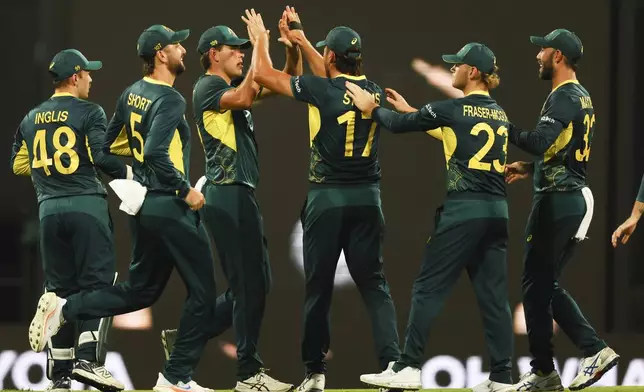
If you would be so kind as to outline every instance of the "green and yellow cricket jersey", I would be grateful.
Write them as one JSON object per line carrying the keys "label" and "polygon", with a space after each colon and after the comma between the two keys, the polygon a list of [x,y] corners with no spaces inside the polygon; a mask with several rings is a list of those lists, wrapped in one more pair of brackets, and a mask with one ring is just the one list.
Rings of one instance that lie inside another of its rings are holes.
{"label": "green and yellow cricket jersey", "polygon": [[254,126],[251,110],[228,110],[220,108],[220,99],[226,91],[234,88],[234,84],[230,85],[219,76],[204,74],[196,81],[193,90],[193,112],[198,131],[206,155],[206,177],[211,183],[220,185],[231,184],[241,184],[254,188],[258,185],[259,179],[258,148],[254,135]]}
{"label": "green and yellow cricket jersey", "polygon": [[575,80],[568,80],[555,87],[547,98],[542,108],[540,119],[534,132],[521,130],[511,125],[509,131],[511,142],[527,152],[539,157],[535,162],[534,175],[534,187],[536,193],[577,190],[586,186],[586,169],[589,158],[591,146],[595,125],[595,115],[593,105],[589,94],[586,89]]}
{"label": "green and yellow cricket jersey", "polygon": [[371,93],[378,103],[385,96],[380,86],[362,76],[357,77],[341,74],[333,78],[326,78],[310,75],[291,77],[291,88],[295,99],[309,103],[310,153],[309,179],[310,183],[341,184],[377,183],[380,179],[381,173],[378,158],[378,143],[380,131],[379,124],[361,113],[353,104],[346,92],[345,81],[350,80]]}
{"label": "green and yellow cricket jersey", "polygon": [[485,91],[473,91],[463,98],[453,99],[427,104],[417,112],[402,114],[380,107],[376,108],[372,115],[374,120],[394,133],[424,131],[440,128],[447,167],[447,193],[460,192],[476,192],[502,196],[506,195],[504,172],[507,156],[508,130],[508,118],[503,109]]}
{"label": "green and yellow cricket jersey", "polygon": [[184,199],[190,189],[189,176],[190,140],[190,129],[185,117],[186,102],[182,95],[170,85],[145,76],[127,88],[118,99],[114,114],[108,126],[104,147],[105,151],[117,155],[134,156],[133,171],[134,179],[152,192],[175,194]]}
{"label": "green and yellow cricket jersey", "polygon": [[10,161],[13,172],[18,175],[31,175],[39,202],[51,198],[80,195],[107,194],[104,186],[98,176],[95,166],[113,178],[126,178],[126,166],[117,158],[104,154],[102,148],[105,135],[107,122],[105,113],[99,105],[73,96],[67,93],[58,93],[29,112],[22,121],[16,133]]}

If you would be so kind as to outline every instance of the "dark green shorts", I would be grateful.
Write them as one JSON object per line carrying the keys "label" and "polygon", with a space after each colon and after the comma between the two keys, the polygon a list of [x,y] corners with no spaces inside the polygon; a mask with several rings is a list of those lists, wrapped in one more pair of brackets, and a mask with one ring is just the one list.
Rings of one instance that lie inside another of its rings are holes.
{"label": "dark green shorts", "polygon": [[113,284],[115,269],[115,256],[114,252],[112,224],[106,199],[100,195],[81,195],[77,196],[48,199],[41,202],[39,206],[40,228],[40,240],[46,290],[51,291],[62,297],[84,290],[94,289]]}

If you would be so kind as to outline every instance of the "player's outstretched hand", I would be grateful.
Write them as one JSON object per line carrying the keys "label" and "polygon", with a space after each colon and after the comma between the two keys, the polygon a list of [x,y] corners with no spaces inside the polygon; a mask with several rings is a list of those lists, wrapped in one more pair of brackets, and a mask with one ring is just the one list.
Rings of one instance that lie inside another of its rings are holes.
{"label": "player's outstretched hand", "polygon": [[417,111],[416,109],[410,106],[407,102],[403,96],[393,89],[389,88],[385,88],[385,92],[387,97],[387,101],[394,107],[396,111],[403,113],[408,113]]}
{"label": "player's outstretched hand", "polygon": [[202,193],[191,187],[188,194],[184,200],[192,210],[198,210],[202,208],[205,202],[205,199]]}
{"label": "player's outstretched hand", "polygon": [[638,218],[631,216],[615,230],[613,234],[611,239],[612,245],[616,248],[621,237],[621,244],[626,244],[636,228],[638,222]]}
{"label": "player's outstretched hand", "polygon": [[412,60],[411,65],[412,69],[425,78],[428,84],[436,88],[451,98],[459,98],[464,96],[463,92],[457,89],[452,86],[452,75],[450,71],[439,65],[433,65],[420,58],[416,58]]}
{"label": "player's outstretched hand", "polygon": [[288,26],[288,22],[287,11],[285,10],[282,15],[278,23],[278,27],[280,35],[280,38],[277,40],[282,43],[286,46],[290,48],[294,47],[294,42],[291,41],[288,36],[289,30]]}
{"label": "player's outstretched hand", "polygon": [[291,29],[288,27],[289,23],[296,22],[301,26],[301,20],[298,13],[296,12],[295,7],[286,6],[284,13],[286,17],[287,29],[287,39],[292,43],[297,45],[301,45],[306,42],[306,38],[304,33],[302,29]]}
{"label": "player's outstretched hand", "polygon": [[363,89],[359,86],[351,82],[347,81],[345,84],[347,89],[347,93],[352,100],[354,105],[360,109],[364,113],[370,115],[373,110],[378,106],[375,102],[375,98],[367,91]]}
{"label": "player's outstretched hand", "polygon": [[261,34],[267,33],[261,14],[256,13],[254,9],[249,10],[247,8],[245,11],[245,16],[242,15],[242,20],[246,23],[249,35],[249,39],[253,42],[257,40]]}
{"label": "player's outstretched hand", "polygon": [[525,179],[529,177],[530,173],[529,163],[525,162],[514,162],[505,166],[505,182],[510,184],[518,180]]}

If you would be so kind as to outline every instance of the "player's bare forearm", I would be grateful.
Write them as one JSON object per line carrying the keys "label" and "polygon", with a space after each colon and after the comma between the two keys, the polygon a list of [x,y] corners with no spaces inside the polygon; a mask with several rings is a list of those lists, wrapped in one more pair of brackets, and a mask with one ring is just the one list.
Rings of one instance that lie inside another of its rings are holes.
{"label": "player's bare forearm", "polygon": [[643,175],[640,185],[638,193],[635,201],[633,207],[631,214],[631,218],[639,220],[644,212],[644,177]]}
{"label": "player's bare forearm", "polygon": [[639,220],[644,212],[644,202],[637,200],[636,200],[633,206],[631,214],[631,218],[633,218],[637,220]]}
{"label": "player's bare forearm", "polygon": [[301,44],[300,43],[301,50],[310,68],[314,75],[321,77],[327,77],[323,57],[318,51],[311,43],[310,41],[306,40]]}
{"label": "player's bare forearm", "polygon": [[286,47],[286,51],[285,66],[283,72],[288,74],[292,76],[298,76],[303,74],[303,63],[301,50],[298,44],[291,47]]}
{"label": "player's bare forearm", "polygon": [[[298,76],[303,74],[303,64],[301,52],[298,45],[294,45],[291,47],[285,46],[286,55],[285,64],[283,71],[283,73],[294,76]],[[259,98],[264,98],[268,96],[277,95],[273,91],[267,88],[262,88]]]}
{"label": "player's bare forearm", "polygon": [[257,38],[257,43],[253,51],[253,56],[256,61],[254,79],[258,84],[278,94],[293,97],[290,85],[290,75],[278,70],[274,69],[272,63],[268,49],[268,34],[263,34]]}

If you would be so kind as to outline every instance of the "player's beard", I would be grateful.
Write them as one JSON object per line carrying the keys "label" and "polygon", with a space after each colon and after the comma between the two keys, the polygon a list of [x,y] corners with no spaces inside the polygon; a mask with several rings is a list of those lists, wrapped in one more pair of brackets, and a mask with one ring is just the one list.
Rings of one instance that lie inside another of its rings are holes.
{"label": "player's beard", "polygon": [[549,59],[546,59],[546,61],[543,61],[542,66],[539,72],[539,78],[542,80],[552,80],[553,75],[554,71],[554,56],[551,55]]}
{"label": "player's beard", "polygon": [[183,73],[186,69],[186,68],[182,61],[180,60],[178,60],[178,61],[170,66],[170,72],[175,75],[179,75]]}

